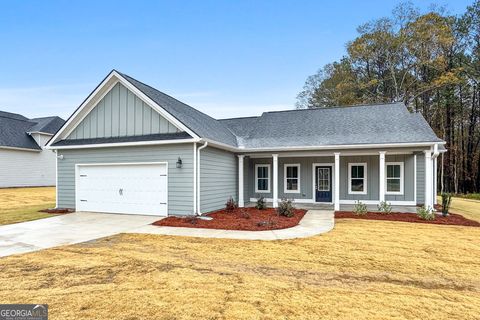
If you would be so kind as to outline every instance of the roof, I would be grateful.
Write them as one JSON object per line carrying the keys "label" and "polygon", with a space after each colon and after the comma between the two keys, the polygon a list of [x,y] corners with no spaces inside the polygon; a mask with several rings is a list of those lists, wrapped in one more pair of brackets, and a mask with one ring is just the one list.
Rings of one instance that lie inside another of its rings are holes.
{"label": "roof", "polygon": [[307,109],[265,112],[260,117],[248,117],[217,120],[176,99],[153,88],[123,73],[119,73],[124,78],[199,136],[214,141],[234,147],[253,148],[266,148],[333,145],[378,144],[430,142],[441,142],[420,113],[410,113],[403,103],[398,103]]}
{"label": "roof", "polygon": [[102,144],[122,142],[132,142],[149,141],[172,140],[190,138],[192,137],[186,132],[179,132],[177,133],[169,133],[159,134],[143,135],[135,136],[115,137],[99,138],[81,139],[75,139],[61,140],[53,144],[53,146],[69,146],[89,144]]}
{"label": "roof", "polygon": [[36,142],[28,133],[31,132],[39,132],[53,134],[63,125],[64,121],[58,117],[50,117],[29,119],[22,115],[3,111],[0,111],[0,147],[7,147],[28,149],[35,150],[41,150],[41,147]]}
{"label": "roof", "polygon": [[410,143],[421,142],[443,142],[435,134],[421,114],[409,112],[403,103],[385,104],[293,110],[284,111],[266,112],[259,117],[255,118],[226,119],[221,121],[237,135],[245,148],[264,148],[306,146],[341,145]]}

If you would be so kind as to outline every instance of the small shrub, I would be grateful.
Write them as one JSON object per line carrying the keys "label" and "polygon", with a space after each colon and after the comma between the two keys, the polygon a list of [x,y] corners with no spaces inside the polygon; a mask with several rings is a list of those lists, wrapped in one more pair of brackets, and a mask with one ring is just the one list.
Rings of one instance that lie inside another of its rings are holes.
{"label": "small shrub", "polygon": [[292,217],[294,214],[294,209],[292,200],[284,198],[281,198],[283,199],[279,202],[277,210],[278,215],[288,217]]}
{"label": "small shrub", "polygon": [[380,202],[378,206],[378,210],[382,213],[386,214],[390,214],[392,210],[391,204],[389,202],[383,201],[381,202]]}
{"label": "small shrub", "polygon": [[441,194],[442,200],[442,214],[444,217],[448,216],[450,206],[451,202],[452,194],[448,193],[443,193]]}
{"label": "small shrub", "polygon": [[358,215],[366,215],[367,213],[367,208],[366,204],[365,204],[358,200],[358,201],[355,202],[354,211],[355,214]]}
{"label": "small shrub", "polygon": [[243,209],[242,209],[240,213],[242,218],[246,219],[250,219],[251,217],[250,213],[247,211]]}
{"label": "small shrub", "polygon": [[187,222],[192,224],[195,225],[197,224],[198,220],[198,216],[196,215],[190,215],[192,216],[188,216],[185,218]]}
{"label": "small shrub", "polygon": [[420,219],[425,220],[433,220],[435,219],[435,215],[434,211],[431,207],[427,207],[423,206],[419,208],[417,208],[417,215]]}
{"label": "small shrub", "polygon": [[225,210],[228,212],[233,212],[238,206],[233,197],[230,197],[227,201],[225,205],[226,206]]}
{"label": "small shrub", "polygon": [[264,196],[260,197],[257,201],[255,208],[261,210],[267,209],[266,208],[266,202],[264,197],[262,197]]}

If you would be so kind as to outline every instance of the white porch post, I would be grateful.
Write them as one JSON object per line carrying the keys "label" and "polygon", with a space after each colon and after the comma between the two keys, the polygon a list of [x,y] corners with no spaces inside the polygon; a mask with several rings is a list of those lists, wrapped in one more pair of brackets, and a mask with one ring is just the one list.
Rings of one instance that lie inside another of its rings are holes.
{"label": "white porch post", "polygon": [[278,205],[278,154],[272,154],[273,160],[273,183],[272,181],[273,187],[273,206],[275,209]]}
{"label": "white porch post", "polygon": [[385,201],[385,157],[386,151],[380,151],[379,154],[379,180],[380,178],[379,185],[379,201],[381,202]]}
{"label": "white porch post", "polygon": [[438,203],[437,198],[437,167],[438,163],[437,162],[438,157],[435,157],[433,160],[433,198],[433,203],[436,204]]}
{"label": "white porch post", "polygon": [[243,206],[244,208],[244,155],[238,155],[238,206],[242,208]]}
{"label": "white porch post", "polygon": [[429,208],[427,207],[433,208],[433,190],[432,183],[433,185],[432,168],[432,163],[431,150],[426,150],[428,151],[424,151],[425,155],[425,207]]}
{"label": "white porch post", "polygon": [[340,208],[340,158],[340,153],[334,153],[335,157],[334,172],[335,170],[334,179],[334,210],[339,212]]}

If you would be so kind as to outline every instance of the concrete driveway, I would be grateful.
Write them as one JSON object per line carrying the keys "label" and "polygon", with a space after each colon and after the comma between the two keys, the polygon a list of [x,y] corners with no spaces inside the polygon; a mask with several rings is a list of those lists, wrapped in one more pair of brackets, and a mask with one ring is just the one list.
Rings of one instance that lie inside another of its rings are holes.
{"label": "concrete driveway", "polygon": [[85,212],[76,212],[69,214],[61,215],[33,221],[0,226],[0,257],[39,250],[52,247],[83,242],[124,232],[144,226],[162,218],[155,216],[128,215]]}

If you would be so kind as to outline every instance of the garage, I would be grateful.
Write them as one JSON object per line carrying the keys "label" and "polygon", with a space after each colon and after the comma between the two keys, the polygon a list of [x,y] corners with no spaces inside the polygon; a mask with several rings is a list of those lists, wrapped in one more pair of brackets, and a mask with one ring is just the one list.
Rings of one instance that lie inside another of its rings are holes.
{"label": "garage", "polygon": [[158,162],[154,163],[85,164],[77,164],[75,176],[76,206],[77,211],[86,211],[146,215],[167,216],[168,212],[168,166],[166,162]]}

